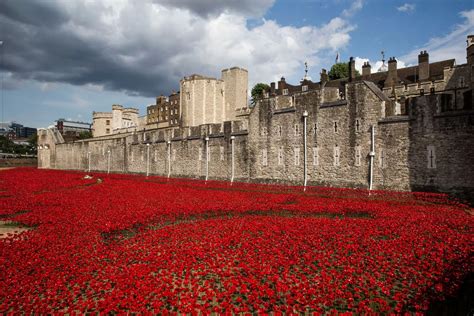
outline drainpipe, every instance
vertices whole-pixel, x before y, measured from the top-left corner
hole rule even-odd
[[[205,179],[206,181],[208,180],[209,168],[209,137],[207,137],[205,138],[206,148],[206,175]]]
[[[230,138],[231,144],[231,184],[233,183],[234,179],[234,150],[235,136],[231,136]]]
[[[168,146],[168,173],[167,177],[170,178],[171,170],[171,141],[169,141],[167,142]]]
[[[303,125],[304,141],[304,191],[306,190],[307,182],[307,122],[308,112],[305,110],[303,113],[304,127]]]
[[[150,145],[151,144],[147,143],[147,158],[146,173],[147,178],[149,175],[149,159],[150,149]]]
[[[108,150],[107,154],[108,152],[107,167],[107,172],[109,175],[110,171],[110,163],[111,151],[109,150]]]
[[[88,173],[90,173],[91,169],[91,160],[90,162],[91,158],[91,153],[92,152],[88,151]]]
[[[369,154],[370,158],[370,165],[369,184],[369,190],[372,190],[373,188],[373,171],[375,152],[375,139],[374,135],[375,133],[375,129],[373,125],[371,127],[371,150]]]

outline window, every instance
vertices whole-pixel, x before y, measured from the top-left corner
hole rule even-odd
[[[110,129],[108,127],[106,130],[106,134],[110,134]]]
[[[385,153],[384,149],[380,149],[379,162],[380,168],[384,169],[386,165],[385,157]]]
[[[317,147],[313,147],[313,166],[315,166],[319,165],[319,148]]]
[[[190,92],[186,92],[187,100],[190,100],[191,99],[190,94]]]
[[[110,120],[106,120],[106,125],[110,125]]]
[[[299,124],[295,124],[294,128],[295,134],[295,136],[298,136],[299,134]]]
[[[427,146],[427,155],[428,163],[427,165],[428,169],[436,169],[436,160],[435,147],[431,145]]]
[[[334,121],[334,133],[337,133],[338,131],[338,126],[337,121]]]
[[[220,160],[223,161],[224,161],[224,146],[220,146]]]
[[[340,166],[340,149],[337,144],[336,146],[335,144],[334,148],[334,152],[333,156],[334,154],[333,165],[336,166]]]
[[[267,166],[268,162],[267,155],[267,149],[262,149],[262,164],[263,166]]]
[[[309,86],[305,85],[303,87],[302,85],[302,90],[303,92],[308,91],[308,87]]]
[[[282,92],[283,95],[288,95],[288,89],[283,89]]]
[[[355,149],[355,166],[360,166],[361,164],[361,148],[360,146],[356,146]]]
[[[284,147],[280,146],[278,152],[278,165],[283,165],[283,154],[284,156],[283,148]]]
[[[460,76],[458,80],[458,87],[464,87],[465,85],[465,81],[463,76]]]
[[[294,165],[297,166],[300,164],[300,149],[301,148],[297,147],[295,148],[294,149]]]
[[[361,124],[360,119],[356,119],[355,122],[355,130],[356,132],[360,132],[361,128]]]

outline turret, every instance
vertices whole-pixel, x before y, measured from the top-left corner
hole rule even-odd
[[[349,82],[355,80],[356,76],[355,61],[353,57],[350,57],[349,64]]]
[[[419,55],[418,56],[419,79],[420,81],[424,81],[428,80],[430,76],[429,65],[429,55],[426,51],[421,51]]]
[[[369,62],[367,61],[366,63],[365,61],[362,67],[362,76],[365,77],[370,76],[371,74],[371,66]]]
[[[385,81],[385,87],[390,87],[394,86],[398,83],[397,66],[397,60],[394,58],[396,57],[391,57],[388,62],[388,73],[387,77]]]
[[[328,73],[327,75],[327,71],[326,69],[322,69],[320,75],[320,82],[322,87],[324,87],[329,80]]]

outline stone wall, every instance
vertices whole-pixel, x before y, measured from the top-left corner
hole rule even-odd
[[[306,135],[307,173],[309,185],[368,188],[370,175],[371,130],[373,126],[375,154],[373,166],[373,184],[375,189],[407,190],[440,190],[444,191],[469,190],[474,189],[474,169],[471,161],[474,154],[474,110],[461,110],[439,111],[440,95],[427,95],[410,99],[405,115],[393,115],[393,103],[372,82],[358,81],[345,86],[344,98],[328,102],[328,95],[334,93],[326,88],[297,92],[290,96],[281,96],[263,99],[242,120],[180,128],[176,127],[153,129],[137,132],[130,132],[70,143],[66,143],[56,136],[54,130],[39,130],[38,166],[44,168],[89,170],[100,171],[131,173],[145,173],[175,177],[184,177],[229,180],[232,175],[232,146],[234,161],[234,179],[239,181],[276,182],[302,185],[304,177],[304,114],[306,114]]]

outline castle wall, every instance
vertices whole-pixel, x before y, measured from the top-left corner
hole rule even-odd
[[[267,98],[258,103],[249,116],[240,121],[227,121],[221,124],[206,124],[184,128],[172,127],[117,134],[70,143],[64,143],[53,130],[39,130],[38,144],[44,148],[38,151],[38,167],[46,168],[88,170],[89,161],[91,170],[130,173],[147,173],[158,175],[176,177],[205,178],[207,173],[209,179],[230,180],[232,172],[232,142],[234,146],[234,179],[240,181],[275,182],[303,184],[304,172],[304,124],[303,113],[307,110],[307,172],[309,185],[368,188],[369,184],[371,140],[371,128],[375,130],[374,189],[409,190],[439,190],[448,191],[474,188],[474,172],[471,161],[474,154],[474,110],[439,111],[442,95],[428,95],[411,99],[407,107],[407,115],[386,115],[394,105],[373,83],[361,81],[346,85],[345,98],[328,102],[326,97],[332,93],[317,89],[276,98]]]

